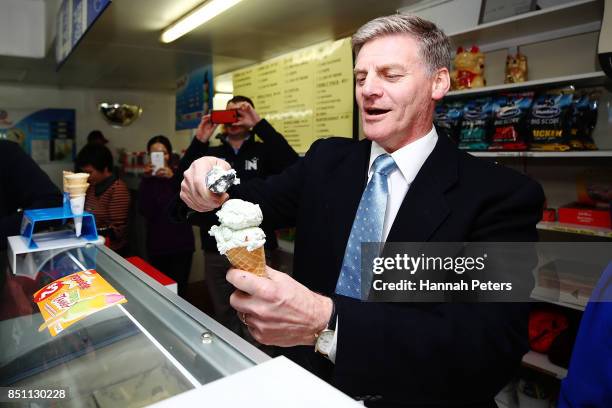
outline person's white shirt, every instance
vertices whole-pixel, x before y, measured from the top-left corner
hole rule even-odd
[[[389,195],[384,220],[382,241],[385,242],[402,203],[412,183],[416,177],[422,166],[433,150],[438,140],[438,135],[434,126],[427,134],[390,154],[398,167],[390,173],[387,179]],[[368,183],[372,175],[372,164],[377,157],[383,154],[388,153],[378,144],[372,141],[368,171]],[[335,332],[328,358],[335,363],[337,344],[337,338],[339,330],[339,320],[337,317]]]

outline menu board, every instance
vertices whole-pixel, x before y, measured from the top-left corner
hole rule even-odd
[[[58,11],[56,18],[56,30],[57,34],[56,41],[56,64],[61,65],[76,46],[85,33],[111,2],[111,0],[63,0]]]
[[[319,138],[332,136],[353,137],[353,64],[350,37],[336,41],[330,41],[293,52],[235,72],[233,74],[233,94],[250,97],[254,102],[257,112],[271,123],[287,140],[298,153],[305,153],[313,142]]]

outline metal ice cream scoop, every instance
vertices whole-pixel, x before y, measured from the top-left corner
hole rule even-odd
[[[232,185],[236,185],[240,183],[240,179],[236,177],[236,173],[234,169],[224,170],[218,166],[214,166],[212,170],[207,174],[206,179],[206,185],[209,190],[215,193],[220,194],[226,192]]]

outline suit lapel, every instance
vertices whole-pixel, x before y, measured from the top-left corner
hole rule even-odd
[[[367,181],[367,168],[369,161],[371,142],[367,140],[363,140],[349,147],[353,150],[344,157],[328,180],[326,187],[330,233],[332,238],[332,252],[334,259],[334,270],[339,273],[342,263],[347,242],[361,197]],[[334,287],[338,276],[333,281]]]
[[[443,133],[439,133],[438,140],[434,149],[423,165],[409,189],[404,199],[388,236],[387,242],[424,242],[429,240],[439,226],[446,218],[451,213],[444,194],[457,180],[457,168],[458,158],[456,149]]]

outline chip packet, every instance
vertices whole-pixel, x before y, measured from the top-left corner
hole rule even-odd
[[[116,290],[94,270],[88,270],[75,273],[54,281],[38,291],[33,296],[35,302],[38,306],[44,319],[44,323],[38,328],[39,332],[48,328],[51,335],[55,336],[73,324],[92,314],[117,304],[126,303],[127,299]]]
[[[599,150],[592,138],[592,133],[597,123],[598,103],[601,91],[596,89],[586,89],[575,93],[572,103],[570,122],[570,138],[569,142],[570,146],[573,150]]]
[[[530,116],[528,121],[530,149],[537,151],[565,151],[570,150],[569,139],[569,123],[568,116],[571,112],[571,107],[574,90],[573,86],[561,89],[547,91],[539,95],[535,100],[532,106]]]
[[[461,123],[461,127],[459,145],[459,149],[478,151],[487,150],[489,145],[488,136],[490,132],[492,117],[492,99],[488,97],[466,101],[463,110],[463,118]]]
[[[494,98],[493,105],[493,133],[491,139],[491,144],[488,150],[527,150],[527,145],[525,138],[527,132],[526,125],[527,119],[533,100],[534,92],[525,92],[523,93],[510,93],[500,95]]]
[[[463,114],[463,103],[459,101],[455,101],[451,102],[441,102],[436,106],[434,114],[434,122],[436,126],[446,132],[450,139],[457,143],[459,140],[459,134],[461,127],[461,121]]]

